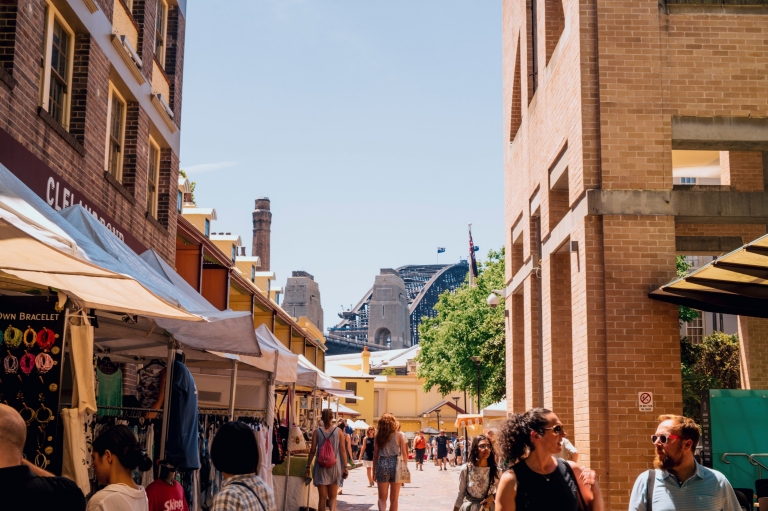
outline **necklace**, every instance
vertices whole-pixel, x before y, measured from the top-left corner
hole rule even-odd
[[[54,344],[55,340],[55,335],[53,331],[45,327],[40,331],[36,335],[37,343],[42,349],[47,350]]]
[[[36,332],[30,327],[29,326],[25,332],[24,331],[23,337],[23,341],[24,345],[28,348],[32,348],[35,344],[36,340]],[[31,333],[31,341],[28,341],[28,337],[30,336]]]
[[[11,348],[15,348],[19,347],[22,341],[23,334],[22,331],[9,325],[9,327],[5,330],[4,335],[4,339],[7,345]]]

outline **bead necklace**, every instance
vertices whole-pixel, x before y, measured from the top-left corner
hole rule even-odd
[[[45,327],[37,333],[37,343],[42,349],[47,350],[54,344],[55,340],[55,335],[53,331]]]
[[[35,356],[29,353],[25,353],[21,358],[20,363],[21,371],[26,375],[30,375],[35,366]]]
[[[38,422],[44,427],[49,422],[53,420],[54,416],[53,411],[45,406],[44,399],[44,395],[41,393],[39,397],[40,403],[40,407],[35,413],[35,417]],[[40,417],[42,416],[46,417],[43,419]]]
[[[32,421],[36,419],[36,415],[34,410],[28,407],[25,402],[23,392],[19,391],[17,395],[17,400],[20,400],[22,404],[22,408],[19,410],[19,414],[25,422],[27,426],[31,425]],[[25,418],[24,415],[26,413],[30,414],[28,418]]]
[[[17,358],[13,355],[9,351],[4,359],[4,366],[6,374],[17,374],[19,366],[19,362]]]
[[[36,332],[30,327],[29,326],[25,332],[24,331],[23,337],[23,341],[24,345],[28,348],[33,348],[36,342]],[[30,335],[31,333],[31,341],[27,340]]]
[[[9,325],[9,327],[5,330],[4,335],[4,339],[7,345],[11,348],[17,348],[21,345],[23,335],[22,331]]]
[[[36,356],[35,361],[35,365],[37,369],[40,374],[44,374],[48,372],[54,366],[54,362],[51,356],[46,353],[42,352]]]

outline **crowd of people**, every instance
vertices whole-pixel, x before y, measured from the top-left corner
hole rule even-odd
[[[454,511],[511,511],[522,510],[603,511],[604,503],[596,472],[578,465],[578,451],[567,441],[565,428],[555,413],[544,408],[535,408],[504,420],[499,435],[483,434],[473,437],[467,450],[460,438],[452,443],[443,430],[429,443],[420,431],[412,443],[417,469],[421,471],[431,442],[439,469],[445,470],[451,450],[454,464],[461,467]],[[0,508],[5,509],[81,511],[187,511],[183,490],[175,479],[175,466],[161,461],[159,477],[145,489],[134,482],[133,471],[145,471],[152,465],[131,430],[121,424],[106,429],[94,440],[92,457],[95,476],[102,488],[86,499],[74,481],[54,475],[26,461],[22,455],[27,431],[25,421],[15,409],[0,403]],[[398,511],[399,492],[404,481],[408,481],[408,443],[395,416],[386,412],[362,439],[346,429],[345,420],[334,421],[331,410],[323,410],[321,426],[314,431],[305,476],[319,489],[318,511],[336,510],[338,489],[349,474],[348,462],[362,459],[370,485],[378,484],[378,510]],[[650,439],[655,451],[654,468],[639,474],[630,495],[629,511],[663,511],[695,509],[701,511],[738,511],[742,509],[736,493],[722,473],[701,466],[693,456],[701,434],[698,425],[688,417],[664,415]],[[255,436],[247,425],[231,421],[219,427],[211,446],[211,462],[223,475],[223,485],[214,500],[213,511],[277,511],[271,488],[256,474],[259,458]]]

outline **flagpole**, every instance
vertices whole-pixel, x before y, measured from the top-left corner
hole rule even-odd
[[[472,266],[472,261],[474,256],[472,244],[470,242],[470,251],[468,259],[469,267],[469,288],[475,287],[474,273]],[[471,241],[471,229],[472,223],[468,223],[468,230],[470,239]]]

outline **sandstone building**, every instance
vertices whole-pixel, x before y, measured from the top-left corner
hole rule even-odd
[[[608,510],[626,508],[634,478],[651,464],[653,448],[648,438],[660,413],[681,413],[682,405],[677,307],[649,299],[649,292],[675,277],[675,255],[720,255],[767,232],[768,206],[764,191],[764,151],[768,150],[768,83],[765,78],[767,18],[765,6],[746,6],[740,1],[648,0],[503,0],[503,52],[507,285],[507,402],[511,413],[542,405],[555,410],[582,454],[581,461],[599,472]],[[740,339],[751,358],[744,360],[745,386],[766,388],[765,355],[754,344],[765,335],[764,320],[739,318]],[[690,160],[712,161],[719,159],[713,175],[690,175]],[[639,411],[638,393],[653,393],[653,411]]]

